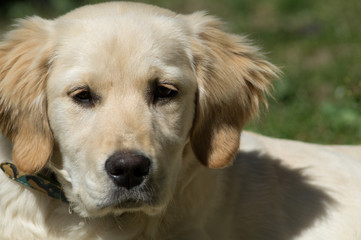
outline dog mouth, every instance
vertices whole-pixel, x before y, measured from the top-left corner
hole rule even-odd
[[[148,208],[151,206],[148,204],[135,199],[130,199],[128,200],[117,203],[109,203],[98,205],[98,208],[102,211],[109,211],[115,213],[115,214],[119,212],[123,213],[124,212],[130,212],[141,211],[141,209]]]
[[[97,210],[93,213],[96,215],[109,215],[109,214],[117,216],[121,216],[125,214],[140,213],[142,212],[148,215],[155,215],[161,212],[164,208],[161,204],[154,204],[150,201],[145,202],[138,199],[129,199],[121,201],[115,202],[108,201],[108,202],[97,205]]]
[[[132,189],[120,188],[116,188],[110,189],[102,198],[92,199],[96,202],[94,211],[104,212],[117,215],[127,212],[147,211],[151,209],[158,209],[160,204],[159,197],[159,190],[152,184],[146,184]]]
[[[129,199],[129,200],[124,201],[120,203],[113,205],[113,208],[116,209],[135,209],[140,208],[146,203],[140,202],[138,201],[133,199]]]
[[[165,208],[169,201],[169,195],[167,190],[169,187],[163,175],[158,174],[155,176],[153,175],[149,177],[139,185],[129,189],[125,187],[118,186],[106,178],[106,182],[100,180],[94,181],[99,178],[91,177],[85,179],[84,185],[74,193],[72,188],[67,188],[66,194],[70,196],[74,211],[75,212],[82,216],[89,217],[101,217],[107,215],[113,215],[118,216],[127,213],[142,212],[148,215],[155,215]]]
[[[100,209],[112,208],[115,209],[133,209],[140,208],[145,205],[151,206],[155,204],[153,198],[145,197],[138,196],[137,198],[133,197],[127,197],[129,198],[123,197],[112,197],[108,199],[104,202],[96,206]]]
[[[123,196],[119,197],[120,193],[114,193],[116,194],[111,194],[106,197],[100,197],[96,199],[78,195],[78,199],[70,203],[69,211],[78,213],[81,217],[103,217],[107,215],[120,216],[124,215],[126,213],[131,213],[142,212],[148,215],[154,215],[158,213],[163,209],[162,204],[157,203],[156,199],[153,197],[146,197],[139,193],[137,197]]]

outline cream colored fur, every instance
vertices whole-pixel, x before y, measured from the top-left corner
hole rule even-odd
[[[182,15],[144,4],[114,2],[82,7],[54,20],[46,20],[34,17],[19,21],[17,27],[8,33],[0,44],[0,129],[4,136],[0,137],[0,162],[13,161],[20,170],[30,174],[50,168],[61,182],[70,205],[13,182],[0,172],[0,239],[87,239],[156,239],[191,240],[230,239],[295,239],[299,240],[324,239],[361,239],[361,146],[324,146],[270,138],[247,132],[241,134],[244,124],[257,113],[271,85],[270,80],[278,76],[278,69],[267,61],[245,38],[225,32],[219,20],[201,13]],[[117,188],[105,171],[105,162],[114,152],[133,149],[151,159],[150,176],[139,186],[129,190]],[[154,96],[158,88],[171,90],[176,93],[159,99]],[[89,101],[81,102],[78,97],[88,97]]]

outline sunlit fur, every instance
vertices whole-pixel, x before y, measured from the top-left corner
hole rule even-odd
[[[183,15],[145,4],[113,2],[82,7],[54,20],[46,20],[36,17],[20,20],[12,31],[5,35],[0,45],[0,131],[0,162],[13,161],[20,170],[29,174],[42,171],[55,173],[63,188],[69,204],[57,200],[12,181],[0,172],[0,239],[85,239],[135,239],[140,240],[185,239],[189,240],[232,239],[360,239],[361,187],[361,146],[322,146],[269,138],[246,132],[241,135],[242,129],[248,120],[257,114],[261,105],[267,105],[266,96],[279,72],[245,37],[228,33],[218,19],[201,12]],[[151,160],[149,174],[142,184],[129,190],[115,186],[105,170],[105,161],[118,151],[136,151]],[[158,82],[169,84],[178,90],[176,96],[156,102],[152,90]],[[76,91],[89,88],[95,97],[87,105],[76,100]]]

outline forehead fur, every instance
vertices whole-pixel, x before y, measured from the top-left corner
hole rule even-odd
[[[136,4],[118,3],[109,4],[83,7],[72,12],[60,18],[55,20],[55,30],[57,42],[57,49],[53,59],[56,67],[60,65],[62,69],[69,69],[75,66],[84,72],[95,71],[106,73],[116,74],[118,69],[122,77],[138,74],[143,78],[152,73],[151,68],[170,65],[183,67],[186,63],[188,70],[191,66],[191,59],[188,27],[185,21],[172,12],[152,6],[142,4],[141,8]]]
[[[101,51],[108,53],[114,53],[114,48],[120,48],[132,50],[134,55],[134,50],[146,52],[155,48],[166,50],[171,47],[173,51],[177,49],[181,49],[189,41],[185,37],[190,35],[184,20],[183,20],[170,11],[147,5],[142,5],[141,9],[137,4],[115,3],[109,4],[99,4],[95,6],[87,6],[73,11],[55,21],[55,27],[58,41],[58,45],[72,47],[78,51],[83,49],[90,50],[96,50],[102,47]]]

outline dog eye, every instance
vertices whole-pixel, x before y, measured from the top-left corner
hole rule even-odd
[[[79,93],[74,96],[74,99],[80,102],[90,102],[92,99],[91,95],[89,91],[83,91]]]
[[[83,89],[78,89],[72,92],[74,93],[70,94],[72,95],[73,100],[77,103],[84,105],[93,105],[94,101],[94,99],[91,92],[88,88],[81,88]]]
[[[155,104],[156,102],[169,100],[177,95],[178,91],[178,89],[174,86],[170,84],[161,84],[157,85],[154,91],[154,100]]]

